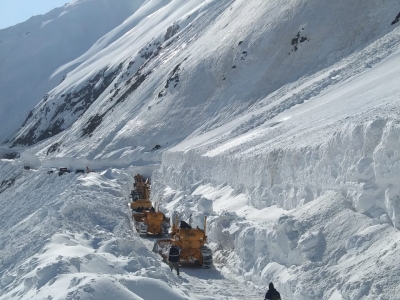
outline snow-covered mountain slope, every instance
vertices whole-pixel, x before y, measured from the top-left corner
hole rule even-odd
[[[399,264],[400,168],[399,86],[400,70],[400,15],[397,1],[331,1],[295,0],[287,1],[241,0],[150,0],[144,2],[127,20],[96,41],[88,51],[59,67],[54,74],[69,73],[33,110],[18,132],[0,149],[2,153],[15,151],[21,154],[17,161],[2,160],[0,170],[0,201],[3,205],[0,214],[1,299],[78,298],[101,298],[99,292],[104,291],[104,297],[152,299],[152,286],[173,299],[261,299],[270,280],[274,282],[284,299],[340,300],[397,299],[400,292]],[[171,217],[176,211],[183,220],[192,215],[195,225],[201,226],[204,215],[208,217],[208,235],[216,267],[210,272],[183,268],[181,278],[177,278],[149,251],[152,241],[139,239],[130,230],[126,203],[134,172],[152,176],[151,198]],[[98,169],[95,174],[46,175],[47,167],[67,166],[76,169],[86,165]],[[23,163],[36,166],[36,170],[22,171]]]
[[[113,157],[113,159],[134,160],[158,144],[164,147],[180,141],[200,127],[205,130],[219,126],[234,118],[255,105],[268,95],[280,89],[287,95],[298,86],[297,80],[306,78],[310,83],[335,63],[350,64],[344,58],[356,50],[361,50],[375,40],[396,28],[391,23],[395,18],[395,1],[386,1],[384,5],[378,5],[373,1],[348,4],[345,0],[334,3],[317,1],[289,1],[284,3],[257,1],[161,1],[148,1],[127,21],[132,23],[131,30],[117,41],[87,60],[68,74],[65,80],[38,105],[12,141],[12,145],[29,145],[69,129],[52,140],[53,149],[57,148],[60,155],[81,156],[80,149],[85,144],[85,155],[88,159]],[[385,46],[391,49],[370,49],[381,53],[375,56],[381,58],[397,47],[393,37]],[[366,65],[364,61],[353,61],[355,74],[364,70]],[[167,137],[165,133],[172,131],[175,135]],[[336,77],[335,83],[346,78]],[[373,65],[378,59],[368,62]]]
[[[72,2],[43,15],[35,16],[24,22],[8,28],[0,30],[0,88],[1,94],[0,119],[4,120],[0,134],[0,141],[2,142],[19,128],[31,109],[40,101],[47,92],[57,86],[67,73],[82,62],[78,57],[92,47],[98,51],[123,35],[126,31],[114,29],[141,6],[144,0],[121,0],[116,2],[109,0],[77,0]],[[104,39],[104,36],[112,30],[114,30],[114,35]]]

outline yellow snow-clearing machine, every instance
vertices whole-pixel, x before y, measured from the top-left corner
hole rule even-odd
[[[134,190],[131,191],[132,202],[130,203],[130,207],[132,210],[132,212],[136,211],[137,212],[141,212],[146,209],[151,209],[153,205],[151,201],[150,200],[150,184],[149,179],[145,180],[143,176],[139,174],[138,174],[134,176],[135,181],[134,186]]]
[[[156,235],[160,237],[168,233],[169,225],[169,220],[162,212],[158,212],[146,210],[142,213],[138,214],[134,214],[133,217],[135,225],[137,232],[141,235],[151,235],[156,236]]]
[[[183,221],[180,222],[180,226],[178,226],[178,216],[176,216],[172,229],[170,239],[160,239],[155,241],[154,244],[153,251],[160,254],[166,262],[168,260],[169,250],[172,245],[178,246],[180,249],[180,263],[196,264],[200,267],[205,268],[211,268],[213,263],[212,252],[210,248],[205,245],[207,243],[206,228],[206,216],[204,219],[204,230],[197,227],[193,229],[189,221],[189,224]]]
[[[138,174],[134,177],[135,181],[134,186],[135,189],[131,191],[132,202],[130,203],[130,207],[132,211],[132,219],[133,219],[135,228],[140,235],[156,235],[161,236],[164,234],[168,233],[169,225],[169,220],[163,213],[158,211],[156,212],[150,199],[150,183],[148,179],[144,180],[142,175]]]

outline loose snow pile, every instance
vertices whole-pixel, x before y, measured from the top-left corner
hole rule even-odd
[[[47,174],[47,169],[43,168],[23,170],[21,163],[2,160],[0,170],[1,178],[7,178],[1,182],[0,201],[2,208],[0,212],[0,254],[1,260],[0,271],[1,279],[0,299],[43,299],[49,297],[53,299],[111,299],[117,297],[121,299],[151,299],[161,294],[167,299],[189,299],[185,294],[174,287],[177,283],[176,277],[172,276],[167,265],[161,262],[158,256],[148,250],[141,240],[131,229],[126,190],[132,183],[132,178],[126,173],[114,170],[99,173],[81,174],[68,173],[60,176],[56,173]]]

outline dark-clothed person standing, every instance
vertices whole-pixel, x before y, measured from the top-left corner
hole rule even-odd
[[[269,283],[269,289],[266,294],[265,296],[265,300],[281,300],[280,294],[274,287],[273,282]]]
[[[171,271],[171,273],[174,268],[177,270],[177,275],[179,275],[179,266],[180,254],[180,250],[177,246],[173,245],[172,245],[169,251],[169,256],[168,258],[169,264]]]

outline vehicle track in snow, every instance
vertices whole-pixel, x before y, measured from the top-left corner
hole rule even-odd
[[[177,287],[182,290],[192,299],[214,299],[216,300],[245,299],[249,300],[262,299],[264,292],[255,286],[250,284],[240,277],[233,274],[225,267],[219,264],[215,264],[211,269],[203,269],[192,266],[181,266],[179,280],[180,286]],[[150,251],[152,251],[154,240],[149,238],[142,238],[143,242]],[[175,275],[176,270],[172,271]]]

